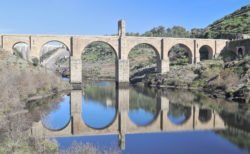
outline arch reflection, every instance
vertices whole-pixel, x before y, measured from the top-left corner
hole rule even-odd
[[[155,97],[151,97],[142,93],[142,91],[135,90],[134,88],[130,88],[129,91],[129,110],[128,115],[131,121],[138,126],[145,126],[149,125],[154,122],[155,119],[157,118],[159,110],[159,104],[160,104],[159,100]]]
[[[206,109],[199,109],[199,120],[200,122],[205,123],[211,120],[212,116],[212,110]]]
[[[171,122],[172,123],[176,125],[181,125],[185,123],[191,116],[191,107],[183,106],[184,105],[170,103],[169,106],[169,111],[167,115],[168,118]]]
[[[65,128],[70,122],[71,117],[70,112],[70,96],[66,96],[68,95],[64,96],[62,101],[56,105],[54,110],[53,111],[49,113],[44,115],[42,119],[42,123],[44,127],[50,130],[52,130],[57,131]]]
[[[87,84],[84,90],[84,94],[82,104],[82,115],[81,115],[84,122],[88,127],[95,129],[102,129],[106,128],[110,125],[112,124],[116,117],[117,111],[116,94],[115,83],[114,83],[103,81],[99,82]]]

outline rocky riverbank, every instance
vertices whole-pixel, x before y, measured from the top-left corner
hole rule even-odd
[[[144,84],[153,87],[157,87],[161,88],[168,87],[178,88],[193,89],[198,89],[207,92],[210,96],[218,98],[224,98],[241,102],[249,102],[250,98],[250,57],[246,57],[243,59],[224,63],[222,60],[210,60],[201,62],[197,64],[192,65],[180,66],[173,66],[170,71],[166,74],[155,74],[149,75],[143,80]]]

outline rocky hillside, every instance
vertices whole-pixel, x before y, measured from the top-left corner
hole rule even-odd
[[[237,10],[231,14],[228,15],[216,21],[207,27],[205,34],[205,37],[220,38],[232,38],[236,37],[237,34],[250,34],[250,5],[247,5],[238,10]]]

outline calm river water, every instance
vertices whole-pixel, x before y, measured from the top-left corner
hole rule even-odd
[[[117,148],[122,150],[122,153],[141,154],[185,154],[189,153],[196,154],[234,154],[249,153],[250,125],[250,121],[246,117],[250,115],[249,106],[230,103],[223,100],[215,100],[207,97],[200,93],[181,90],[157,90],[146,88],[135,87],[123,88],[117,88],[114,83],[105,81],[86,83],[84,90],[74,90],[69,94],[64,96],[62,100],[54,107],[44,115],[41,121],[43,127],[43,131],[46,136],[57,140],[61,150],[66,149],[74,142],[90,143],[95,145],[99,148]]]

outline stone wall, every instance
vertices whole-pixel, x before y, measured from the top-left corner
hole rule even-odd
[[[250,55],[250,39],[245,39],[243,40],[238,40],[230,41],[227,46],[227,50],[233,51],[234,52],[238,55],[242,53],[239,52],[242,52],[243,56],[248,55]]]

